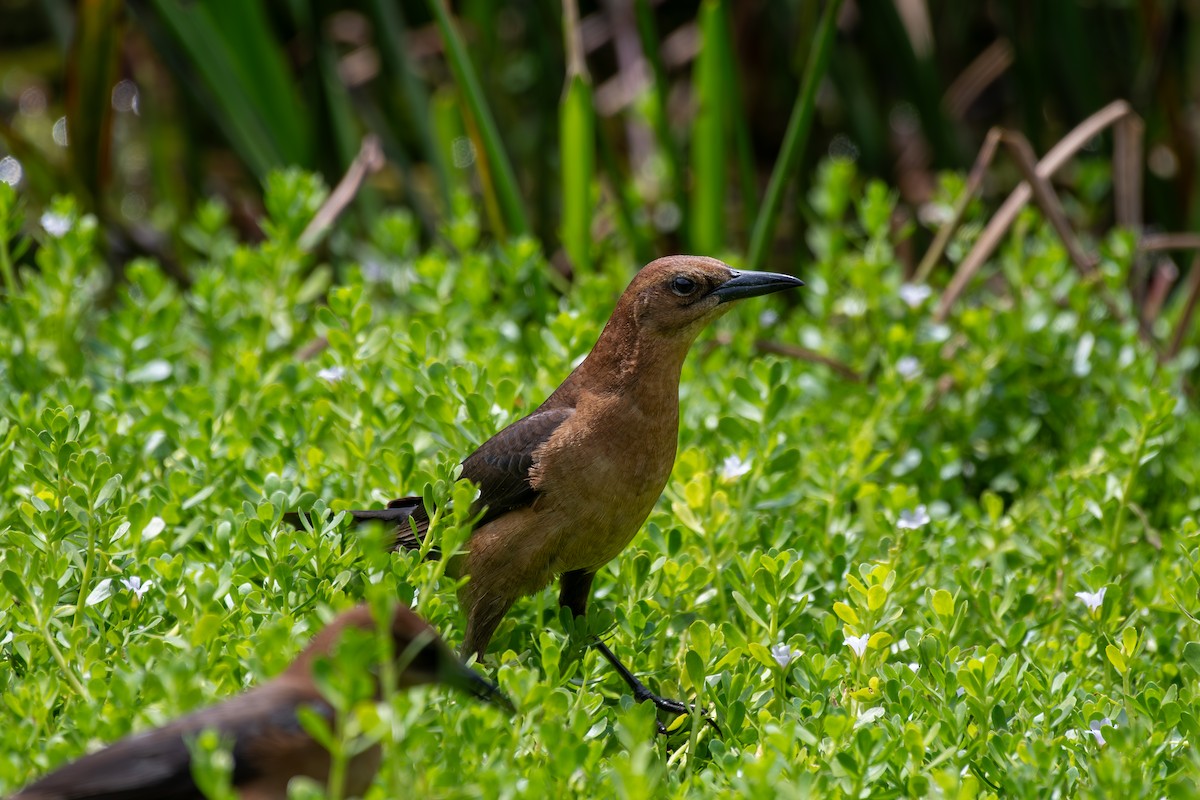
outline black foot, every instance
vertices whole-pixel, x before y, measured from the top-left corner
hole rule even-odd
[[[634,700],[639,703],[648,701],[653,703],[657,709],[677,715],[688,715],[692,713],[693,707],[678,700],[662,697],[653,693],[619,661],[615,655],[603,642],[597,641],[595,646],[617,671],[633,692]],[[701,717],[720,735],[721,729],[714,720],[702,712]],[[659,735],[666,735],[668,731],[666,725],[660,720],[655,720]]]
[[[674,699],[661,697],[651,692],[639,681],[634,690],[634,698],[636,702],[652,702],[657,709],[679,716],[692,714],[694,707]],[[718,724],[706,714],[702,712],[701,715],[705,722],[713,728],[719,736],[722,732]],[[659,735],[665,735],[669,733],[667,726],[660,720],[655,719]]]

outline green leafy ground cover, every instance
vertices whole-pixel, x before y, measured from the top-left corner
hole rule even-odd
[[[403,693],[378,706],[359,701],[349,681],[331,683],[354,714],[338,741],[382,738],[387,756],[372,797],[723,796],[1194,796],[1197,790],[1200,549],[1196,533],[1197,417],[1179,376],[1195,354],[1160,368],[1131,325],[1115,325],[1036,216],[1024,216],[999,256],[993,279],[975,288],[944,326],[930,322],[932,297],[902,284],[888,226],[892,198],[882,185],[859,186],[848,164],[832,163],[811,188],[813,260],[798,307],[762,300],[744,303],[701,340],[684,370],[679,460],[665,496],[632,546],[598,577],[592,625],[663,694],[695,697],[720,720],[722,734],[687,719],[670,738],[654,738],[650,707],[633,707],[611,670],[559,621],[552,591],[520,602],[499,629],[486,665],[522,710],[516,718],[434,688]],[[463,622],[439,564],[381,552],[377,542],[327,521],[317,532],[290,530],[279,515],[338,497],[374,501],[416,491],[444,505],[462,454],[538,403],[588,349],[636,265],[618,250],[598,253],[598,269],[563,287],[529,240],[479,248],[476,221],[466,214],[444,230],[450,245],[419,252],[411,218],[385,213],[369,238],[323,266],[295,244],[322,193],[301,175],[271,180],[263,245],[238,245],[219,207],[206,207],[184,233],[197,255],[194,288],[185,295],[151,262],[135,262],[110,298],[95,247],[96,225],[65,200],[32,224],[38,269],[10,270],[23,245],[12,193],[0,183],[6,298],[0,310],[0,702],[0,788],[14,788],[66,759],[276,675],[330,614],[361,599],[404,598],[456,642]],[[758,353],[758,338],[803,345],[851,365],[862,382],[816,364]],[[1130,241],[1116,235],[1102,244],[1104,278],[1118,288],[1129,268]],[[200,758],[205,779],[220,784],[220,752]],[[296,355],[320,335],[330,344],[310,359]],[[454,541],[462,520],[445,518],[438,535]]]

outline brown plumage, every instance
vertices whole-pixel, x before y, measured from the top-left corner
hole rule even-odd
[[[684,359],[700,331],[730,308],[730,301],[802,286],[802,282],[788,275],[738,271],[713,258],[676,256],[659,259],[643,268],[626,289],[590,354],[534,412],[499,432],[463,461],[461,476],[480,487],[477,509],[486,509],[452,571],[471,577],[459,594],[468,621],[462,652],[483,655],[499,622],[517,598],[539,591],[561,575],[560,603],[579,615],[585,614],[594,574],[628,545],[656,503],[672,471],[677,448],[679,380]],[[352,512],[357,519],[397,523],[397,547],[419,547],[429,520],[419,497],[394,500],[387,509]],[[687,707],[651,694],[601,642],[596,645],[630,685],[638,701],[652,700],[661,708],[679,713]]]
[[[347,627],[373,632],[376,622],[365,603],[339,616],[323,629],[280,676],[223,703],[189,714],[161,728],[133,735],[69,764],[25,788],[10,800],[203,800],[193,780],[187,740],[210,728],[232,743],[233,783],[242,800],[286,800],[288,782],[295,776],[306,776],[324,784],[329,779],[330,754],[307,734],[298,722],[297,709],[304,705],[332,721],[334,711],[317,690],[312,677],[313,661],[332,652]],[[461,663],[427,623],[403,605],[397,605],[390,622],[399,688],[438,682],[462,688],[480,697],[508,704],[495,686]],[[343,796],[359,796],[366,790],[378,769],[381,751],[377,745],[350,759]]]

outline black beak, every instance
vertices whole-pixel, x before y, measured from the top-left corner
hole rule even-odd
[[[500,691],[499,687],[475,671],[455,659],[451,668],[453,674],[448,676],[446,682],[480,699],[500,707],[512,713],[516,712],[515,707],[509,698]]]
[[[803,281],[791,276],[777,273],[731,270],[732,278],[711,293],[722,303],[768,294],[805,285]]]

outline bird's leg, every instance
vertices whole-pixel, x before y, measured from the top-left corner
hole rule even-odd
[[[610,664],[631,690],[635,701],[639,703],[649,701],[661,710],[678,715],[689,714],[692,708],[681,701],[660,696],[649,690],[618,658],[604,642],[598,639],[592,644]],[[561,576],[559,604],[570,609],[576,618],[585,616],[588,599],[595,572],[578,570],[565,573]],[[716,722],[704,714],[704,720],[719,733],[720,729]],[[658,732],[664,734],[668,731],[661,721],[657,721]]]
[[[463,608],[467,609],[467,624],[460,655],[466,660],[473,654],[477,655],[477,660],[481,662],[494,632],[512,604],[513,599],[484,593],[477,594],[479,586],[475,586],[476,592],[472,592],[472,585],[469,581],[460,593],[460,602]]]

